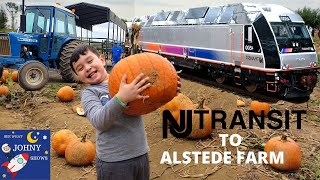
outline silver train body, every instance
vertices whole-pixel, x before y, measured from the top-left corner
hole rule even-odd
[[[234,79],[235,83],[239,85],[243,85],[248,91],[253,92],[259,88],[263,88],[270,92],[275,92],[288,98],[293,97],[309,96],[317,82],[318,57],[309,32],[306,27],[302,18],[294,12],[282,6],[269,4],[268,5],[242,3],[240,4],[231,4],[226,6],[193,8],[186,11],[182,11],[162,12],[150,17],[148,21],[141,23],[142,27],[138,38],[139,46],[143,52],[149,52],[158,53],[168,58],[173,64],[207,72],[221,84],[228,78]]]

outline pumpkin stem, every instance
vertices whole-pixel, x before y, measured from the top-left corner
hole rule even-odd
[[[201,100],[198,105],[196,109],[204,109],[204,104],[205,98],[201,98]]]
[[[287,141],[288,134],[284,133],[281,137],[282,142],[283,141]]]
[[[86,142],[87,133],[82,137],[81,142]]]

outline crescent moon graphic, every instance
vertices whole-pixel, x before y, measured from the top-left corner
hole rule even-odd
[[[30,132],[27,134],[27,141],[33,144],[34,143],[35,143],[39,140],[37,139],[32,139],[31,135],[33,132],[34,131]]]

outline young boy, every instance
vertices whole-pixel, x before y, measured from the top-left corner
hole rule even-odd
[[[99,58],[99,52],[93,47],[86,45],[82,45],[75,50],[72,55],[70,61],[71,67],[78,76],[82,82],[92,85],[82,91],[81,99],[84,110],[87,117],[91,123],[96,129],[96,137],[97,157],[96,162],[97,180],[109,179],[114,180],[149,180],[149,171],[148,148],[142,116],[130,116],[123,113],[128,103],[136,99],[148,98],[148,96],[140,96],[141,92],[151,86],[151,83],[146,83],[149,78],[141,74],[134,79],[130,84],[126,84],[126,75],[123,76],[118,93],[112,98],[110,98],[108,88],[108,75],[105,69],[105,58]],[[181,84],[179,80],[178,87],[179,92]]]
[[[79,77],[82,82],[92,85],[83,90],[81,97],[82,104],[86,115],[90,122],[96,129],[96,143],[97,151],[96,168],[98,180],[110,179],[121,180],[119,179],[134,180],[149,180],[149,171],[148,148],[142,116],[129,116],[123,113],[127,103],[136,99],[148,98],[148,96],[141,96],[140,93],[151,85],[147,82],[148,78],[141,74],[137,77],[129,84],[126,83],[126,74],[122,79],[118,93],[112,98],[110,98],[108,88],[108,75],[105,69],[105,59],[99,57],[98,51],[93,47],[86,45],[82,45],[75,50],[72,55],[70,61],[71,67]]]

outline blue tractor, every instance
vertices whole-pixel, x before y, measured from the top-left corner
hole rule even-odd
[[[20,86],[26,90],[39,90],[46,84],[49,78],[49,68],[54,68],[59,71],[63,79],[67,82],[77,82],[78,78],[69,65],[70,57],[73,51],[82,42],[77,39],[76,30],[76,24],[75,20],[76,16],[73,12],[57,4],[53,5],[47,6],[27,6],[25,12],[21,17],[22,24],[20,29],[23,29],[22,32],[18,32],[0,33],[0,78],[3,67],[15,69],[19,69],[18,78]]]

